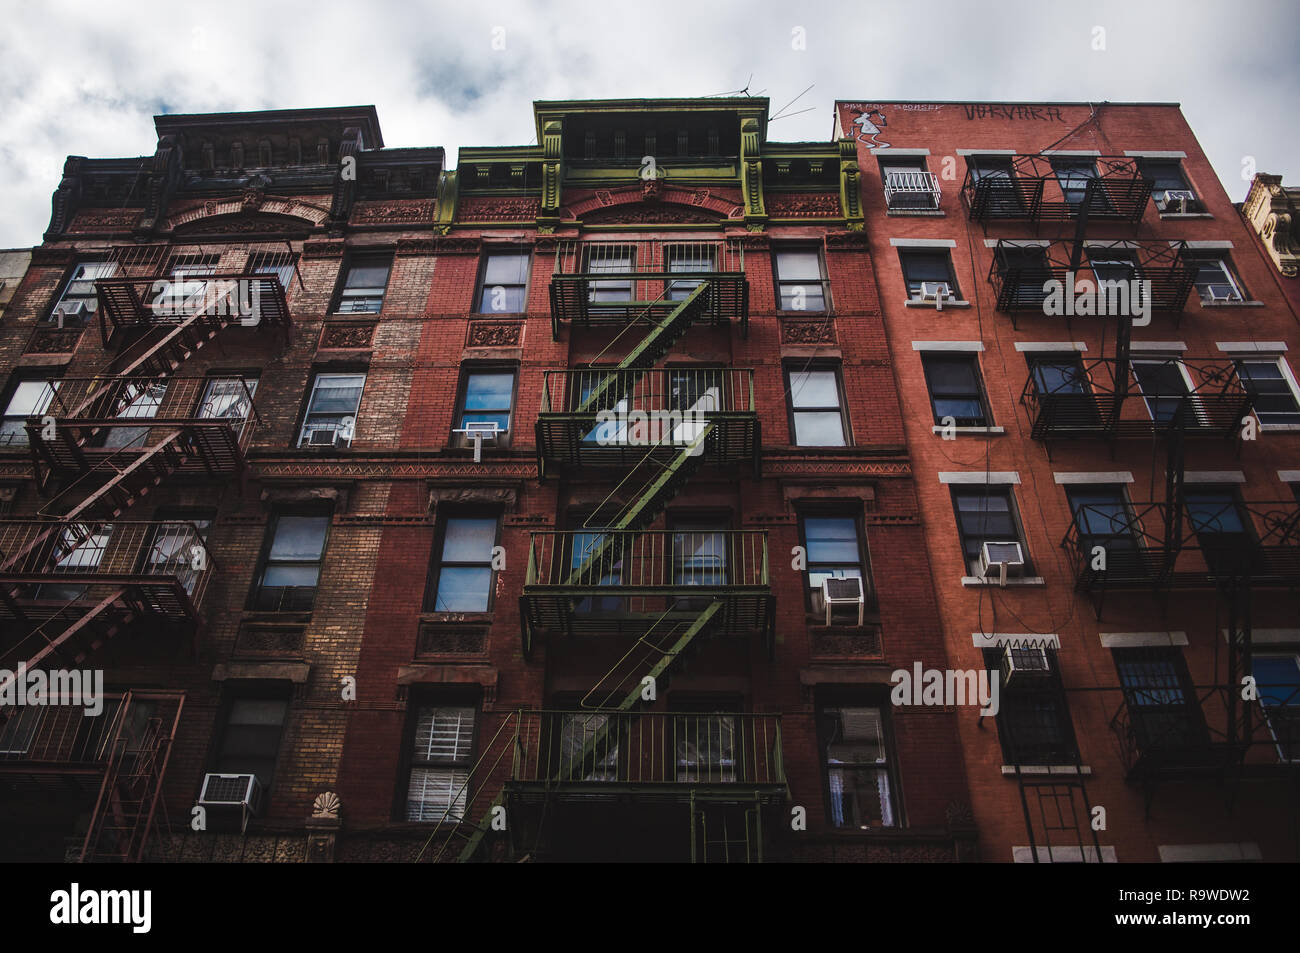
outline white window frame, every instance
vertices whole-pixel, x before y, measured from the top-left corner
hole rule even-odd
[[[1264,705],[1262,699],[1258,703],[1266,725],[1273,739],[1280,763],[1293,764],[1300,763],[1300,755],[1294,758],[1289,758],[1283,749],[1272,724],[1267,717],[1268,707]],[[1298,672],[1300,672],[1300,651],[1292,650],[1280,650],[1276,651],[1253,652],[1251,660],[1260,658],[1289,659],[1295,663]]]
[[[1287,384],[1300,412],[1300,383],[1285,356],[1280,354],[1234,352],[1229,354],[1235,365],[1240,362],[1263,362],[1274,361],[1281,370],[1283,379]],[[1281,432],[1300,430],[1300,423],[1269,423],[1262,419],[1257,412],[1252,409],[1252,413],[1260,429]]]
[[[298,447],[310,446],[309,441],[313,416],[320,417],[333,417],[339,415],[320,413],[313,414],[312,404],[322,382],[333,379],[361,377],[361,388],[358,394],[356,407],[351,414],[342,415],[345,421],[350,416],[353,420],[352,432],[346,436],[346,446],[350,446],[355,436],[355,425],[368,377],[367,373],[363,371],[354,372],[333,372],[319,373],[314,377],[311,390],[309,393],[297,443]]]

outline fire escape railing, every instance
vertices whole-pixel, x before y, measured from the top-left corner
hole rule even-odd
[[[1072,157],[1036,154],[1007,156],[1005,165],[984,170],[968,161],[968,170],[960,190],[970,219],[986,226],[990,221],[1068,222],[1077,218],[1085,206],[1089,219],[1133,223],[1141,219],[1155,183],[1141,174],[1138,158],[1123,156]],[[1091,172],[1079,167],[1070,172],[1058,164],[1072,159],[1094,162]],[[1095,183],[1090,189],[1084,188],[1090,178]]]

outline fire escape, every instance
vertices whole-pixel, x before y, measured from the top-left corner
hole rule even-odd
[[[1256,398],[1254,387],[1239,376],[1233,361],[1134,352],[1131,337],[1134,310],[1179,321],[1195,281],[1181,242],[1086,241],[1089,220],[1140,220],[1141,206],[1130,214],[1126,201],[1141,190],[1121,183],[1123,163],[1101,158],[1102,175],[1062,184],[1076,186],[1073,239],[1040,245],[999,241],[989,278],[1003,313],[1043,312],[1045,281],[1092,277],[1094,289],[1106,282],[1151,282],[1106,292],[1129,305],[1113,317],[1114,357],[1091,360],[1046,356],[1033,366],[1020,398],[1031,420],[1031,434],[1049,450],[1056,441],[1098,440],[1114,448],[1116,441],[1140,439],[1164,444],[1165,499],[1140,502],[1115,499],[1077,505],[1063,545],[1071,560],[1077,590],[1089,596],[1100,619],[1109,593],[1150,592],[1162,599],[1179,590],[1215,591],[1226,614],[1226,650],[1215,644],[1214,684],[1197,687],[1168,656],[1130,654],[1121,671],[1121,703],[1110,721],[1129,780],[1142,785],[1149,806],[1157,782],[1208,777],[1234,782],[1245,776],[1274,776],[1299,762],[1300,720],[1288,714],[1297,701],[1295,686],[1259,686],[1260,695],[1283,693],[1268,707],[1242,698],[1242,678],[1252,674],[1252,600],[1261,589],[1294,593],[1300,585],[1300,510],[1295,501],[1244,501],[1218,488],[1189,487],[1184,477],[1187,441],[1218,441],[1238,449]],[[1043,200],[1043,179],[1021,183],[1017,170],[1035,167],[1015,160],[1012,175],[968,176],[965,193],[972,220],[1025,217],[1038,221],[1057,221],[1060,203]]]
[[[26,428],[36,485],[46,499],[36,519],[0,520],[0,669],[15,673],[55,668],[77,669],[115,637],[174,644],[178,635],[195,643],[201,623],[199,608],[217,562],[207,546],[205,527],[185,521],[123,519],[128,509],[170,481],[224,481],[244,476],[245,452],[260,421],[253,400],[257,382],[235,375],[186,376],[175,373],[187,359],[230,326],[289,330],[286,287],[296,268],[288,249],[250,249],[245,273],[220,274],[202,250],[152,245],[116,250],[111,276],[96,281],[98,319],[106,348],[121,348],[101,376],[53,380]],[[159,809],[161,787],[184,696],[176,694],[129,692],[118,697],[108,719],[93,718],[75,707],[27,706],[0,723],[0,791],[17,795],[41,779],[58,788],[66,777],[97,777],[100,788],[78,859],[132,861],[145,857]]]
[[[763,823],[786,797],[779,715],[735,713],[662,713],[646,711],[644,687],[650,678],[659,692],[707,638],[758,637],[773,651],[774,622],[765,531],[675,531],[650,528],[691,477],[705,465],[760,467],[760,436],[751,369],[656,366],[689,327],[700,324],[747,326],[747,289],[740,250],[724,242],[634,242],[562,242],[550,288],[556,336],[561,327],[611,326],[618,329],[610,346],[628,348],[619,362],[546,372],[536,432],[540,474],[590,479],[599,472],[617,485],[576,530],[533,531],[520,606],[522,649],[528,659],[539,642],[581,638],[618,639],[628,649],[573,710],[516,712],[494,748],[511,760],[508,779],[481,821],[466,821],[460,860],[474,859],[489,828],[486,819],[498,805],[508,807],[512,854],[556,858],[554,829],[568,820],[590,832],[628,823],[619,806],[662,804],[687,820],[692,861],[761,861],[764,851]]]

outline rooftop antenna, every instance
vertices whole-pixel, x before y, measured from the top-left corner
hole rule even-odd
[[[789,118],[815,109],[817,107],[808,107],[793,113],[787,114],[784,112],[815,87],[815,84],[812,84],[774,114],[769,116],[768,123],[773,122],[780,118]]]

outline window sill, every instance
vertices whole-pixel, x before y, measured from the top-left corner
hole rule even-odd
[[[934,310],[940,310],[933,302],[910,298],[905,301],[905,307],[914,308],[924,308]],[[954,308],[970,308],[972,303],[967,300],[950,299],[943,302],[943,309]]]
[[[1045,586],[1045,581],[1043,577],[1035,576],[1016,577],[1007,579],[1007,587],[1036,587]],[[1000,588],[999,583],[979,577],[971,576],[962,576],[962,583],[963,587],[991,587]]]
[[[1193,212],[1181,213],[1165,212],[1161,211],[1158,218],[1165,219],[1211,219],[1215,217],[1212,214],[1204,212]]]
[[[935,425],[932,429],[933,434],[940,435],[951,432],[959,436],[966,435],[972,436],[989,435],[1000,435],[1005,434],[1005,428],[1000,426],[959,426],[951,428]]]
[[[1088,776],[1092,774],[1092,768],[1087,765],[1078,766],[1067,764],[1059,764],[1047,765],[1035,764],[1025,765],[1003,764],[1000,769],[1004,777],[1015,777],[1018,771],[1020,775],[1081,775]]]
[[[1279,433],[1290,432],[1300,432],[1300,424],[1272,424],[1260,422],[1259,427],[1260,432],[1275,432]]]
[[[891,217],[946,217],[946,213],[941,209],[899,209],[887,208],[887,215]]]
[[[1200,303],[1202,308],[1223,307],[1265,307],[1265,302],[1254,300],[1212,301],[1207,301],[1202,299]]]

